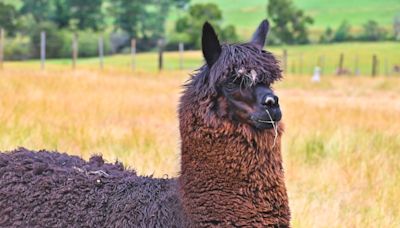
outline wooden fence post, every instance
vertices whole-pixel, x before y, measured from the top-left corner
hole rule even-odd
[[[374,78],[376,76],[378,72],[377,73],[378,61],[376,54],[374,54],[372,58],[372,70],[371,74]]]
[[[45,69],[46,53],[46,32],[44,31],[42,31],[41,34],[40,52],[41,60],[41,70],[44,70]]]
[[[291,73],[294,74],[296,73],[296,70],[295,61],[293,58],[291,65]]]
[[[325,56],[321,55],[322,56],[319,56],[318,60],[318,64],[317,64],[320,68],[320,75],[323,75],[324,71],[325,60]]]
[[[104,41],[102,35],[100,38],[99,36],[98,44],[99,60],[99,65],[101,70],[103,69],[104,65]]]
[[[336,74],[338,75],[342,75],[343,71],[344,55],[345,54],[341,53],[339,59],[338,67],[337,70]]]
[[[159,71],[162,71],[163,67],[163,52],[164,46],[163,48],[164,43],[163,39],[159,39],[158,42],[159,51],[158,52],[158,67]]]
[[[184,49],[184,45],[181,41],[179,44],[179,61],[180,59],[179,64],[179,69],[182,70],[183,68],[183,59]]]
[[[288,67],[287,64],[288,66],[287,60],[288,62],[288,56],[287,49],[283,49],[282,57],[283,69],[284,74],[285,74],[289,73],[287,71]]]
[[[299,74],[302,75],[303,73],[303,53],[300,53],[299,56]]]
[[[132,58],[131,67],[134,72],[136,65],[136,39],[131,39],[131,54]]]
[[[385,76],[390,76],[389,67],[388,60],[386,57],[384,61],[385,72]]]
[[[355,57],[354,63],[355,61],[354,66],[354,74],[355,76],[359,76],[360,75],[359,64],[359,57],[357,54]]]
[[[4,39],[5,35],[3,34],[5,33],[3,28],[0,28],[0,69],[3,69],[4,53]]]
[[[78,38],[76,33],[75,32],[73,36],[72,47],[72,66],[74,70],[76,67],[77,60],[78,56]]]

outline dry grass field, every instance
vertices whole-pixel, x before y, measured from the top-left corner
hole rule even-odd
[[[286,130],[283,140],[283,150],[286,178],[293,218],[293,227],[400,227],[400,133],[400,78],[341,77],[325,76],[320,84],[312,84],[309,77],[289,76],[275,85],[275,90],[280,97]],[[87,158],[92,154],[102,153],[108,161],[120,160],[130,167],[134,168],[141,174],[160,176],[176,176],[179,172],[179,136],[176,110],[181,86],[188,77],[188,72],[170,71],[164,73],[132,72],[128,69],[108,68],[102,71],[81,67],[75,71],[49,66],[44,73],[29,65],[10,64],[0,72],[0,151],[11,150],[20,146],[32,149],[45,149],[62,151]]]

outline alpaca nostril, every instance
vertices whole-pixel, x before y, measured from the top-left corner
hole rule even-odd
[[[275,98],[272,96],[266,96],[264,100],[263,105],[269,106],[273,106],[276,102]]]

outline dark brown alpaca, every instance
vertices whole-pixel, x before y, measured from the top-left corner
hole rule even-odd
[[[282,76],[276,60],[270,53],[262,50],[268,30],[268,22],[264,21],[255,33],[251,42],[246,44],[220,45],[213,29],[209,24],[205,24],[203,31],[203,53],[207,63],[189,82],[181,99],[179,114],[182,143],[181,175],[179,179],[181,198],[185,214],[191,223],[196,227],[220,226],[225,227],[289,227],[290,214],[282,164],[280,140],[283,129],[282,124],[278,123],[281,117],[277,98],[270,89],[270,85]],[[270,119],[277,121],[277,139],[274,143],[275,134]]]
[[[180,177],[176,179],[161,179],[137,176],[134,171],[125,169],[121,163],[112,164],[104,163],[101,157],[95,156],[88,162],[74,156],[46,151],[34,152],[22,149],[7,153],[0,153],[0,227],[283,227],[290,227],[290,214],[284,179],[282,164],[280,138],[283,130],[278,99],[269,86],[282,76],[277,62],[271,53],[262,50],[268,30],[268,21],[263,21],[255,33],[251,42],[243,44],[225,44],[221,46],[211,25],[206,23],[203,28],[202,45],[206,63],[189,81],[182,96],[179,111],[182,156]]]

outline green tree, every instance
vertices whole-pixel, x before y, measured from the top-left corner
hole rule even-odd
[[[50,0],[22,0],[22,6],[20,9],[20,13],[23,14],[31,14],[35,20],[37,22],[41,22],[49,19],[49,18],[51,14],[51,7]]]
[[[114,19],[114,24],[116,29],[120,29],[128,33],[132,38],[138,38],[139,34],[139,25],[143,16],[143,12],[145,12],[146,2],[145,0],[113,0],[110,8],[110,12]]]
[[[46,21],[50,21],[56,24],[60,28],[65,28],[74,24],[78,30],[88,29],[99,30],[103,24],[103,17],[102,6],[103,0],[22,0],[22,6],[20,10],[20,15],[32,15],[35,21],[38,23]]]
[[[141,40],[141,44],[140,48],[149,49],[147,48],[153,47],[157,40],[164,37],[166,20],[171,7],[183,8],[190,0],[113,0],[111,2],[110,13],[114,18],[114,30],[121,30],[128,33],[130,37]]]
[[[239,39],[238,38],[235,27],[233,25],[229,25],[223,28],[222,27],[221,40],[224,41],[231,42],[235,42]]]
[[[77,23],[77,28],[81,30],[88,29],[98,30],[102,27],[103,23],[103,18],[104,16],[102,12],[102,6],[103,0],[67,0],[68,6],[70,13],[70,22],[74,19]]]
[[[394,37],[395,40],[400,40],[400,14],[396,15],[398,16],[395,16],[393,23]]]
[[[303,11],[296,8],[293,4],[292,0],[269,0],[267,7],[267,12],[269,17],[273,23],[272,30],[282,43],[291,44],[303,44],[309,42],[307,26],[313,24],[313,19],[309,16],[305,15]]]
[[[53,22],[60,28],[67,28],[69,25],[71,16],[70,13],[68,4],[68,0],[54,0],[54,8],[53,13],[50,17]]]
[[[334,33],[333,29],[331,27],[327,27],[323,34],[321,36],[319,42],[322,43],[328,43],[332,42]]]
[[[333,41],[338,42],[340,42],[352,40],[351,32],[351,28],[350,24],[346,21],[343,21],[336,31],[334,35]]]
[[[7,33],[12,34],[14,34],[16,27],[17,12],[13,5],[6,4],[2,2],[0,2],[0,27],[1,27],[7,31]]]
[[[172,2],[171,0],[156,0],[152,1],[145,12],[143,12],[142,18],[141,34],[143,39],[147,40],[151,39],[155,40],[164,37],[165,31],[165,25],[166,21]]]
[[[212,3],[205,4],[196,4],[191,6],[188,11],[188,14],[180,18],[176,21],[175,28],[176,32],[182,34],[187,34],[188,38],[187,40],[189,47],[200,48],[200,42],[202,27],[204,22],[207,21],[213,24],[214,27],[220,37],[219,37],[222,41],[233,42],[237,41],[237,37],[234,25],[229,25],[224,28],[223,29],[220,25],[223,19],[221,11],[216,4]]]
[[[370,20],[365,24],[363,26],[363,32],[361,36],[362,41],[363,40],[372,41],[376,41],[385,39],[387,33],[385,29],[379,26],[379,25],[376,21],[372,20]]]
[[[176,6],[176,8],[180,9],[184,9],[190,1],[191,0],[172,0],[174,5]]]

